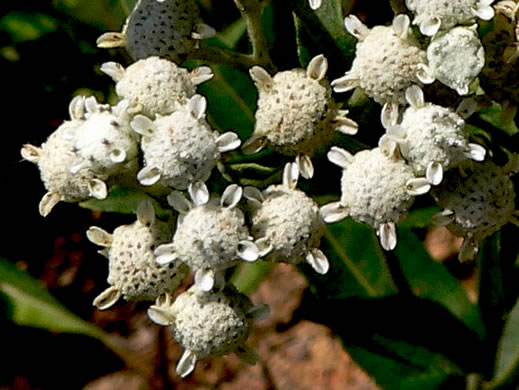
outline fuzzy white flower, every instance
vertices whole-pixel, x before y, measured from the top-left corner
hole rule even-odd
[[[490,20],[494,15],[494,11],[491,5],[495,0],[454,0],[450,1],[440,0],[406,0],[407,7],[416,15],[413,20],[413,24],[417,24],[422,34],[429,36],[433,36],[440,30],[447,30],[459,24],[473,24],[477,18],[485,20]]]
[[[145,200],[139,206],[137,210],[137,221],[130,225],[120,226],[111,234],[96,226],[91,227],[87,232],[87,236],[90,241],[106,248],[99,252],[103,254],[109,259],[109,268],[108,283],[111,285],[94,300],[94,305],[102,310],[107,309],[116,303],[121,296],[128,301],[154,300],[163,294],[172,294],[188,274],[188,267],[181,263],[174,263],[164,266],[160,266],[155,262],[154,249],[171,238],[172,230],[169,224],[156,219],[154,210],[151,201]]]
[[[326,274],[330,266],[326,257],[318,248],[325,229],[325,223],[321,215],[319,207],[315,201],[300,190],[296,189],[299,172],[298,164],[290,163],[285,166],[282,185],[272,185],[262,192],[253,187],[245,187],[245,196],[256,204],[256,209],[253,214],[251,230],[260,250],[260,256],[269,261],[297,264],[303,262],[310,264],[319,274]]]
[[[477,25],[467,27],[456,27],[443,34],[436,35],[427,48],[427,54],[428,64],[434,77],[447,86],[456,90],[461,95],[466,95],[469,91],[469,85],[478,75],[482,69],[485,63],[485,56],[483,46],[476,32]]]
[[[157,114],[164,116],[170,114],[177,108],[178,104],[185,104],[196,92],[196,86],[212,78],[213,74],[210,68],[206,66],[196,68],[190,72],[186,69],[180,67],[168,60],[154,56],[137,61],[125,69],[120,64],[113,62],[104,63],[101,67],[101,71],[111,76],[116,82],[116,92],[118,96],[129,101],[128,111],[133,115],[140,113],[154,119]]]
[[[384,135],[377,148],[358,152],[353,156],[343,149],[333,146],[328,154],[329,160],[344,169],[341,181],[342,193],[340,201],[331,203],[322,207],[322,213],[326,222],[335,222],[349,216],[358,222],[366,223],[377,230],[382,247],[386,250],[391,250],[396,247],[397,239],[395,225],[406,216],[407,211],[414,201],[414,196],[426,193],[431,188],[426,178],[416,178],[412,169],[399,155],[396,143]]]
[[[168,202],[181,214],[172,243],[161,245],[155,252],[157,263],[162,264],[179,261],[186,264],[195,271],[195,284],[203,291],[210,291],[216,282],[220,287],[223,281],[221,271],[234,265],[241,260],[249,262],[257,260],[259,253],[257,246],[253,243],[246,225],[243,213],[237,206],[242,196],[243,189],[235,184],[228,186],[224,192],[219,202],[210,199],[207,187],[200,182],[189,185],[189,192],[193,203],[189,202],[180,192],[174,191],[168,197]]]
[[[384,112],[388,104],[405,105],[405,91],[410,85],[425,83],[432,83],[434,79],[426,65],[426,53],[418,46],[409,27],[410,21],[406,14],[396,15],[391,26],[376,26],[369,30],[357,17],[351,15],[345,18],[345,25],[348,32],[358,39],[356,47],[356,54],[351,70],[347,72],[345,76],[335,80],[331,84],[336,92],[344,92],[358,87],[377,102],[385,106]]]
[[[182,377],[186,377],[194,370],[197,360],[233,353],[237,354],[245,363],[254,364],[257,360],[257,354],[248,348],[245,343],[252,330],[253,322],[264,318],[269,312],[267,305],[254,305],[246,295],[240,293],[230,285],[220,292],[203,292],[194,286],[177,297],[173,303],[170,296],[148,309],[148,315],[154,322],[164,326],[172,326],[174,338],[185,350],[176,367],[176,373]]]
[[[423,92],[419,86],[411,86],[406,92],[406,98],[410,106],[404,111],[401,124],[389,127],[386,134],[399,144],[400,152],[413,168],[416,174],[420,176],[425,175],[431,184],[436,185],[442,181],[444,171],[467,159],[482,161],[486,153],[485,149],[477,144],[469,143],[468,136],[465,131],[465,122],[462,117],[451,109],[424,102]],[[468,105],[465,104],[459,107],[462,109]]]
[[[202,95],[194,95],[189,102],[168,116],[158,116],[154,121],[142,115],[135,116],[130,125],[138,133],[142,135],[141,146],[144,155],[145,167],[139,171],[137,178],[142,185],[150,186],[160,181],[164,185],[179,189],[186,189],[190,183],[197,181],[207,181],[222,152],[228,151],[238,148],[241,142],[235,133],[229,132],[220,135],[210,127],[205,118],[207,101]]]
[[[498,230],[509,221],[519,225],[518,212],[514,211],[515,203],[515,192],[513,182],[509,176],[517,169],[515,166],[519,160],[516,155],[504,169],[490,161],[474,164],[469,161],[462,165],[460,171],[452,170],[441,185],[433,191],[433,195],[444,210],[435,216],[432,220],[439,225],[445,225],[454,234],[464,238],[464,242],[459,254],[459,260],[465,261],[474,259],[478,251],[480,241]]]
[[[215,36],[215,30],[200,22],[198,5],[195,0],[138,0],[127,20],[121,33],[109,32],[100,36],[97,41],[98,47],[104,48],[125,47],[132,58],[136,60],[154,56],[167,58],[177,63],[184,61],[189,54],[198,47],[198,41]]]
[[[347,134],[355,134],[357,130],[357,124],[346,117],[347,111],[337,109],[331,95],[331,88],[325,77],[328,66],[328,62],[322,54],[312,59],[306,69],[295,69],[287,71],[279,72],[272,77],[261,67],[255,66],[250,69],[250,74],[259,92],[259,96],[257,104],[255,129],[251,137],[244,143],[243,148],[246,153],[255,153],[261,150],[266,144],[284,155],[296,156],[303,177],[308,178],[313,177],[313,168],[310,157],[328,147],[336,136],[338,131]]]

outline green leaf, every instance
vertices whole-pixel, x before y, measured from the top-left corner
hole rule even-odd
[[[441,211],[441,208],[437,206],[429,206],[431,207],[420,208],[414,209],[410,211],[407,217],[400,224],[400,226],[410,228],[425,228],[431,226],[432,222],[432,217],[436,214]]]
[[[399,260],[402,271],[410,286],[413,292],[416,296],[429,299],[442,305],[469,327],[483,338],[484,330],[484,326],[482,322],[478,306],[470,302],[465,291],[461,286],[458,280],[452,276],[444,266],[434,261],[426,251],[421,240],[409,229],[401,225],[398,230],[398,244],[395,250],[395,254]]]
[[[357,223],[348,218],[341,222],[327,226],[321,249],[329,259],[330,269],[326,275],[320,275],[308,266],[301,267],[310,284],[311,288],[315,294],[324,299],[358,296],[371,297],[387,295],[397,291],[390,278],[382,253],[372,229],[365,225]]]
[[[519,131],[512,117],[507,117],[507,110],[504,110],[500,104],[493,102],[492,106],[487,108],[483,108],[478,111],[479,117],[493,126],[511,136],[518,133]]]
[[[36,40],[46,34],[57,30],[59,23],[57,20],[46,14],[38,12],[32,13],[10,12],[2,17],[0,20],[0,29],[9,32],[14,43],[18,43],[27,41]]]
[[[107,198],[102,200],[94,199],[90,199],[79,203],[80,206],[94,211],[119,213],[124,214],[135,214],[138,206],[142,201],[147,199],[152,201],[157,216],[162,219],[169,219],[173,214],[173,210],[162,208],[155,199],[146,193],[133,188],[119,187],[115,186],[110,192]]]
[[[491,389],[496,389],[501,388],[506,385],[507,386],[513,383],[515,386],[519,386],[519,300],[513,308],[507,318],[503,333],[498,346],[497,361],[495,375]]]
[[[81,334],[90,336],[105,342],[108,336],[102,330],[78,317],[72,313],[50,294],[46,288],[38,281],[26,273],[18,270],[14,264],[5,259],[0,258],[0,294],[4,296],[8,301],[9,309],[8,315],[10,319],[18,325],[27,326],[45,329],[54,332],[60,332]]]

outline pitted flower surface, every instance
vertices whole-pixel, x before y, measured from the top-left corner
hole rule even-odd
[[[345,25],[348,32],[358,39],[355,58],[350,71],[344,76],[331,82],[335,92],[344,92],[358,87],[378,103],[384,105],[392,103],[399,105],[405,105],[405,90],[411,85],[434,82],[434,77],[427,71],[425,51],[419,48],[409,28],[410,21],[406,15],[399,15],[394,18],[392,26],[377,26],[369,29],[356,17],[351,15],[345,18]]]
[[[439,0],[406,0],[406,6],[416,15],[413,20],[413,24],[417,24],[424,35],[433,36],[440,30],[447,30],[459,24],[473,24],[477,18],[485,20],[490,20],[494,15],[494,11],[491,5],[495,0],[455,0],[451,1]]]
[[[116,83],[116,92],[118,96],[129,101],[129,113],[134,114],[142,114],[154,119],[157,114],[164,116],[172,113],[178,105],[186,103],[196,92],[196,86],[212,78],[213,74],[209,67],[199,67],[190,72],[186,69],[180,67],[168,60],[154,56],[137,61],[125,69],[119,63],[109,62],[102,65],[101,70],[112,77]]]
[[[98,103],[94,97],[82,98],[77,100],[76,110],[80,110],[79,106],[83,104],[81,120],[84,122],[78,126],[68,127],[64,136],[73,142],[76,158],[70,169],[74,173],[86,167],[101,175],[116,173],[124,168],[126,164],[137,158],[138,150],[137,135],[131,130],[129,122],[130,118],[127,110],[128,102],[123,100],[113,107],[108,105]]]
[[[448,175],[446,179],[433,193],[437,203],[445,209],[432,219],[439,225],[446,225],[448,229],[456,235],[465,238],[459,257],[461,261],[473,259],[477,253],[480,240],[493,233],[509,222],[519,223],[514,207],[515,193],[513,182],[509,176],[508,167],[502,168],[490,161],[475,164],[468,162],[462,165],[461,173],[454,171]]]
[[[315,201],[300,190],[296,189],[299,171],[298,165],[288,163],[285,168],[282,185],[272,185],[262,192],[252,187],[246,187],[245,192],[246,197],[254,203],[256,207],[252,219],[252,232],[260,251],[260,255],[268,261],[281,262],[296,264],[303,262],[309,263],[318,273],[325,274],[328,270],[329,266],[327,258],[318,248],[325,229],[325,224],[318,205]]]
[[[267,144],[284,155],[297,156],[303,177],[309,178],[314,174],[310,158],[315,154],[323,151],[334,139],[339,131],[346,134],[355,134],[357,130],[357,124],[346,117],[347,111],[337,109],[331,95],[331,88],[325,77],[328,66],[325,56],[320,55],[313,58],[308,65],[307,69],[295,69],[287,71],[279,72],[272,77],[262,68],[258,66],[251,68],[250,73],[259,91],[259,95],[255,117],[256,121],[254,133],[246,142],[243,147],[247,153],[254,153],[259,151]]]
[[[238,148],[241,142],[235,133],[229,132],[220,135],[210,127],[205,118],[206,104],[205,98],[199,95],[194,95],[189,102],[171,114],[163,117],[158,115],[154,121],[142,115],[138,115],[132,120],[131,125],[134,131],[142,135],[141,146],[144,155],[145,167],[139,171],[137,177],[140,183],[147,186],[152,185],[160,181],[164,185],[178,189],[186,189],[190,183],[197,181],[207,181],[222,152]]]
[[[199,9],[195,0],[139,0],[128,17],[121,33],[108,32],[100,36],[97,41],[97,45],[102,48],[125,47],[132,58],[137,60],[153,56],[167,58],[177,63],[184,61],[189,54],[198,47],[198,41],[214,36],[215,32],[212,28],[200,22]]]
[[[257,358],[256,354],[247,347],[245,343],[251,331],[254,320],[259,319],[268,313],[268,308],[262,305],[254,306],[247,296],[238,292],[234,287],[230,286],[221,291],[208,293],[203,292],[194,286],[187,291],[179,295],[173,302],[166,300],[150,307],[148,314],[153,321],[165,326],[172,326],[174,338],[185,350],[177,366],[177,374],[184,377],[190,374],[193,370],[197,360],[231,353],[235,353],[248,363],[254,364]]]
[[[172,243],[160,246],[155,252],[158,263],[163,264],[180,261],[186,264],[195,271],[195,283],[201,290],[208,291],[212,289],[215,283],[221,281],[221,271],[234,265],[241,260],[254,261],[258,258],[258,249],[250,237],[243,213],[237,206],[242,196],[242,188],[234,184],[226,188],[219,202],[210,199],[207,187],[201,181],[190,185],[189,190],[193,203],[189,202],[180,192],[174,191],[167,197],[171,206],[181,213]]]
[[[466,95],[469,91],[469,85],[479,74],[485,63],[485,56],[483,46],[476,32],[477,25],[469,27],[454,27],[444,34],[438,35],[432,40],[427,49],[427,57],[429,66],[436,79],[445,85],[456,90],[461,95]]]
[[[414,195],[419,195],[427,192],[431,188],[426,178],[416,178],[411,167],[399,156],[395,142],[384,137],[377,148],[358,152],[353,156],[344,150],[333,146],[328,156],[331,161],[343,168],[343,173],[341,181],[342,194],[339,202],[332,203],[323,207],[323,213],[326,221],[336,221],[348,216],[352,217],[355,221],[366,223],[377,230],[383,249],[392,250],[396,245],[396,233],[395,224],[405,217],[414,200]]]
[[[476,161],[482,161],[486,153],[485,149],[477,144],[469,143],[468,136],[465,131],[465,122],[462,117],[451,109],[425,102],[422,90],[416,86],[412,86],[406,92],[406,99],[410,105],[403,114],[403,118],[401,123],[388,129],[387,134],[398,142],[403,157],[411,164],[416,174],[420,176],[425,175],[431,183],[436,185],[441,182],[444,171],[467,159],[472,159]]]
[[[88,239],[98,245],[105,247],[101,252],[109,259],[109,269],[108,282],[111,286],[99,295],[94,301],[94,305],[103,310],[112,306],[121,297],[128,301],[152,301],[164,294],[172,294],[188,274],[188,267],[180,262],[162,266],[158,265],[155,260],[154,249],[160,245],[170,240],[172,233],[172,229],[169,224],[156,219],[151,201],[147,200],[141,203],[137,211],[137,221],[130,225],[118,226],[111,235],[99,227],[91,227],[87,232]]]
[[[107,176],[94,173],[90,168],[85,166],[72,173],[70,168],[77,158],[73,141],[67,138],[67,134],[83,125],[83,98],[77,97],[71,101],[69,108],[71,119],[66,121],[56,129],[40,147],[27,144],[23,146],[21,153],[23,158],[37,164],[40,171],[41,178],[47,191],[39,205],[39,211],[42,216],[48,215],[54,206],[60,201],[69,202],[76,202],[91,197],[102,199],[106,198],[108,192],[105,180]]]

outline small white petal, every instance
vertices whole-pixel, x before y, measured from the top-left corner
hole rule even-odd
[[[140,223],[146,226],[151,226],[155,221],[155,211],[152,203],[150,199],[146,199],[141,201],[138,206],[136,212],[137,218]]]
[[[216,139],[216,143],[217,147],[220,152],[225,152],[237,149],[241,144],[241,141],[236,133],[232,132],[227,132],[223,134],[222,134]]]
[[[431,17],[433,18],[426,18],[419,23],[419,28],[421,33],[427,36],[433,36],[439,31],[441,24],[441,19],[440,19],[436,17]]]
[[[334,126],[335,130],[347,135],[353,135],[357,134],[358,130],[358,124],[351,119],[346,117],[346,114],[349,112],[346,110],[340,110],[332,121],[332,125]]]
[[[254,242],[258,248],[259,252],[259,257],[263,257],[272,251],[273,247],[269,240],[265,237],[258,239]]]
[[[424,95],[422,90],[419,86],[415,85],[411,85],[413,86],[408,87],[405,92],[405,97],[408,103],[415,108],[420,108],[425,106],[425,104]]]
[[[387,251],[393,250],[396,246],[397,242],[397,237],[395,224],[392,222],[387,222],[379,226],[378,235],[379,235],[380,243],[383,249]]]
[[[176,367],[176,372],[180,377],[184,378],[193,372],[197,361],[197,356],[192,352],[188,350],[185,350]]]
[[[118,32],[109,32],[101,35],[96,41],[97,47],[102,48],[111,48],[122,47],[126,46],[127,41],[126,40],[126,35]]]
[[[175,319],[169,308],[153,305],[148,308],[147,313],[148,317],[155,323],[162,326],[169,326],[173,324]]]
[[[466,156],[471,159],[475,161],[483,161],[485,158],[486,152],[485,148],[478,144],[473,143],[469,143],[469,151],[465,153]]]
[[[477,110],[477,104],[474,99],[470,98],[464,98],[457,108],[456,111],[457,114],[464,119],[468,118],[471,115]]]
[[[238,256],[242,259],[248,262],[252,262],[256,261],[259,257],[259,250],[255,243],[254,243],[250,241],[243,240],[239,242],[238,251]]]
[[[266,70],[259,66],[254,66],[248,71],[257,88],[261,90],[267,91],[272,89],[274,82],[270,74]]]
[[[439,185],[443,179],[443,168],[441,164],[437,162],[430,162],[426,170],[426,177],[430,184],[435,185]]]
[[[69,114],[72,120],[73,119],[83,119],[84,117],[85,110],[84,103],[85,97],[80,95],[79,96],[75,96],[71,101],[69,105]]]
[[[194,69],[189,73],[189,77],[191,81],[195,86],[200,84],[213,78],[214,76],[213,72],[209,66],[201,66]]]
[[[175,253],[175,246],[172,242],[167,244],[163,244],[157,247],[154,252],[155,258],[155,262],[159,265],[166,265],[178,259]]]
[[[331,86],[332,86],[334,91],[338,93],[346,92],[355,88],[359,86],[360,81],[358,76],[350,72],[349,71],[346,75],[340,78],[336,79],[331,82]]]
[[[181,192],[177,191],[172,191],[167,197],[168,204],[173,207],[176,211],[182,214],[187,214],[192,207],[191,203],[189,201]]]
[[[430,189],[431,185],[428,179],[424,178],[414,178],[416,179],[411,179],[407,181],[406,186],[407,192],[411,195],[415,196],[420,195],[427,193]]]
[[[121,64],[114,62],[106,62],[101,65],[100,70],[104,73],[111,77],[115,82],[122,80],[125,74],[125,70],[123,66]]]
[[[479,2],[476,9],[471,9],[471,12],[476,16],[483,20],[491,20],[494,16],[494,10],[491,6],[480,3]]]
[[[265,199],[261,191],[255,187],[251,186],[246,186],[244,189],[243,196],[250,201],[251,201],[257,204],[261,204]]]
[[[326,58],[322,55],[315,56],[310,62],[307,67],[307,71],[306,72],[308,77],[315,80],[319,81],[324,79],[328,68],[328,62]]]
[[[242,146],[242,150],[245,154],[249,155],[257,153],[262,150],[265,146],[267,142],[267,141],[266,137],[262,136],[253,135],[247,141],[246,140]]]
[[[299,168],[298,164],[294,163],[287,163],[284,169],[282,182],[285,187],[291,189],[295,189],[297,185],[299,174]]]
[[[409,17],[405,14],[399,14],[393,19],[392,26],[393,30],[397,36],[398,36],[402,39],[406,39],[407,36],[409,31],[410,21]]]
[[[112,162],[117,163],[121,163],[125,161],[127,155],[125,150],[118,148],[114,148],[110,153],[109,155]]]
[[[195,119],[200,119],[204,117],[206,111],[207,105],[207,101],[205,97],[201,95],[197,94],[196,94],[189,100],[188,105],[190,111],[192,115]]]
[[[405,141],[407,137],[407,130],[403,127],[399,125],[395,125],[390,127],[386,130],[386,135],[395,141],[400,144],[401,143],[405,142]]]
[[[21,150],[21,156],[26,160],[34,163],[38,163],[41,153],[41,148],[34,146],[30,144],[24,144]]]
[[[232,208],[236,206],[242,198],[243,192],[243,188],[235,184],[230,184],[224,191],[221,198],[220,203],[222,207]]]
[[[309,5],[312,10],[315,10],[319,8],[322,4],[322,0],[309,0]]]
[[[398,156],[398,143],[392,137],[387,134],[385,134],[379,139],[378,146],[380,149],[388,158],[392,158]]]
[[[461,262],[465,262],[474,260],[478,253],[479,249],[477,244],[472,237],[467,237],[469,238],[465,238],[461,248],[458,254],[458,258]]]
[[[211,290],[215,284],[215,278],[214,271],[207,269],[200,269],[195,272],[195,284],[199,290],[206,292]]]
[[[42,197],[42,198],[40,202],[39,203],[39,212],[41,216],[45,217],[49,214],[56,204],[60,201],[61,201],[61,197],[58,193],[48,192]]]
[[[324,205],[320,208],[320,213],[323,219],[327,223],[332,223],[340,221],[347,217],[349,214],[349,209],[341,204],[340,202],[335,202]]]
[[[445,226],[450,224],[454,221],[455,217],[454,213],[452,210],[446,209],[432,216],[432,223],[438,226]]]
[[[97,245],[105,247],[109,247],[112,245],[113,237],[112,235],[101,228],[96,226],[92,226],[87,230],[86,235],[89,241]]]
[[[306,179],[310,179],[313,177],[314,173],[314,168],[310,157],[306,155],[298,155],[296,158],[296,164],[299,168],[299,172],[300,172],[302,177]]]
[[[381,122],[384,128],[388,128],[394,125],[396,125],[397,121],[398,121],[399,113],[398,105],[391,102],[385,102],[381,111]]]
[[[149,136],[153,135],[154,129],[153,121],[147,117],[143,115],[136,115],[130,123],[131,128],[137,133],[143,136]]]
[[[341,168],[345,169],[353,162],[353,157],[350,153],[343,149],[335,146],[332,146],[327,155],[328,160]]]
[[[155,166],[146,166],[138,172],[137,177],[138,181],[143,185],[146,186],[150,186],[156,183],[161,179],[162,173],[160,168]]]
[[[106,183],[101,180],[97,179],[91,179],[88,184],[89,196],[91,196],[97,199],[102,200],[107,198],[108,194],[108,189]]]
[[[314,270],[318,273],[323,275],[327,273],[329,269],[329,263],[327,258],[321,250],[317,249],[311,249],[306,256],[307,263],[311,265]]]
[[[93,305],[97,307],[100,310],[105,310],[109,308],[115,304],[121,296],[121,292],[117,289],[113,285],[105,290],[99,295],[94,299]]]
[[[209,200],[210,195],[207,186],[202,181],[198,181],[190,184],[188,188],[188,192],[195,206],[200,206],[206,204]]]
[[[353,15],[348,15],[350,16],[345,17],[344,22],[345,27],[347,31],[357,39],[362,40],[369,34],[369,30],[357,17]]]
[[[191,36],[194,39],[199,40],[208,39],[214,37],[216,34],[216,30],[212,27],[208,25],[203,23],[199,23],[194,26],[194,30],[192,31]]]
[[[435,80],[435,76],[433,70],[428,66],[422,63],[421,63],[417,65],[418,69],[416,75],[417,79],[424,84],[430,84],[434,82]]]

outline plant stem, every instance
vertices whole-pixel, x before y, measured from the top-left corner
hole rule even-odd
[[[225,65],[243,70],[247,70],[251,67],[258,64],[258,60],[252,55],[246,54],[211,46],[201,46],[198,50],[194,50],[190,56],[191,59],[199,60],[204,62],[208,62],[220,65]]]
[[[393,251],[388,251],[382,250],[385,256],[386,262],[389,272],[394,284],[397,288],[399,294],[410,296],[414,295],[412,290],[408,282],[402,269],[399,261],[397,257]]]

